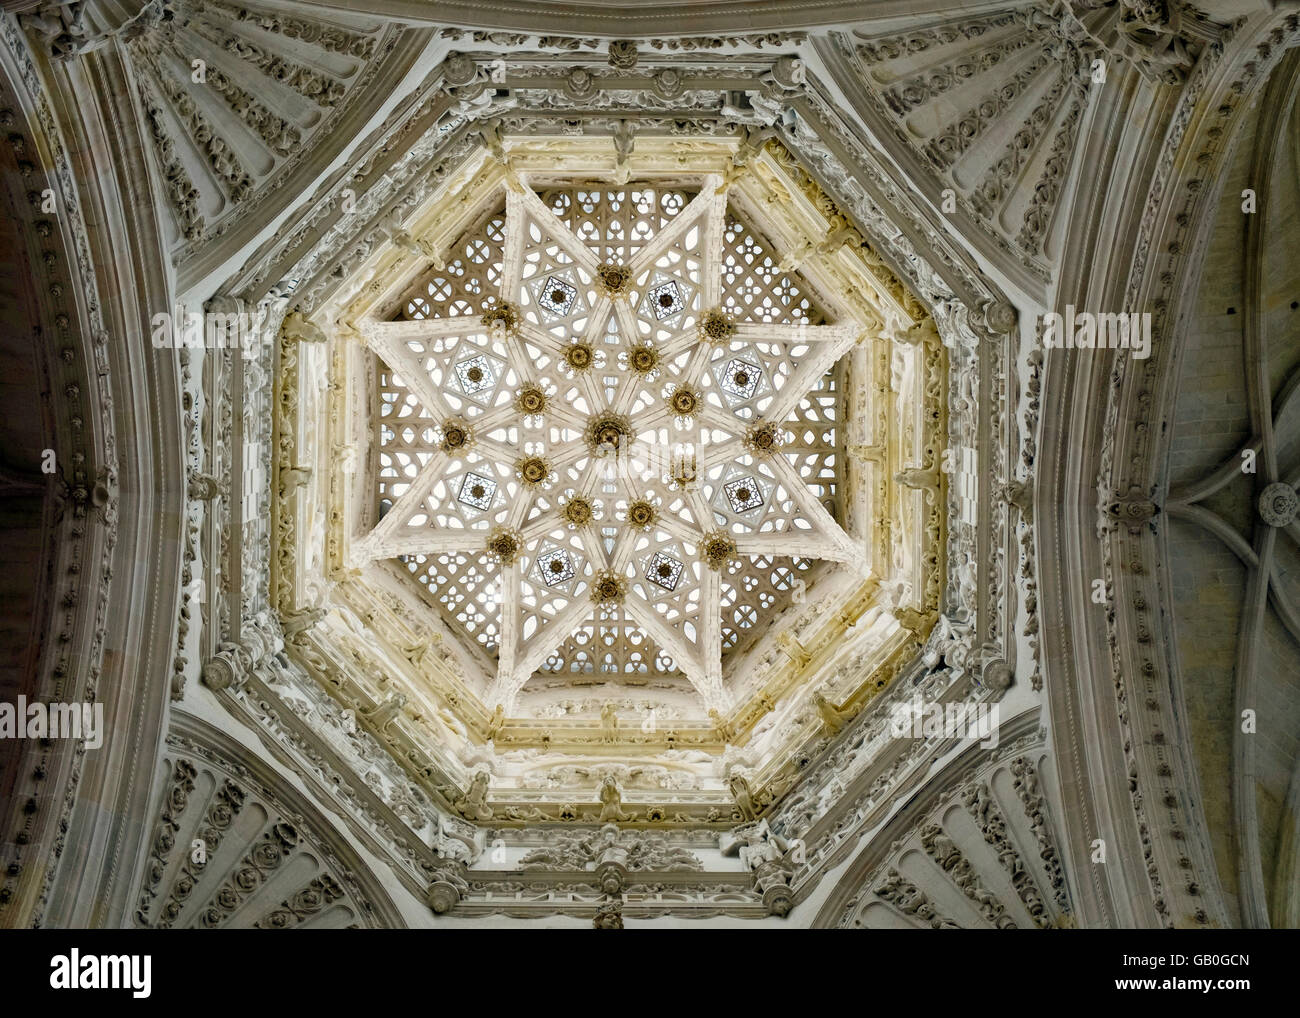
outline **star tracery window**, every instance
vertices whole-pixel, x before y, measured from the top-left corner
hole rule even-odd
[[[487,701],[510,704],[534,674],[680,674],[695,687],[706,709],[725,706],[721,664],[824,563],[857,562],[862,553],[837,522],[842,438],[838,363],[861,332],[854,321],[828,322],[808,283],[782,267],[754,229],[730,208],[715,178],[689,190],[640,184],[513,191],[453,248],[456,258],[420,281],[395,321],[367,324],[367,341],[379,358],[378,524],[360,543],[371,557],[399,557],[441,609],[496,658],[497,675]]]

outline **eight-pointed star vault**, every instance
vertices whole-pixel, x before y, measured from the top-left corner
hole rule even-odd
[[[495,574],[484,598],[498,610],[497,673],[487,701],[510,706],[530,677],[578,626],[616,611],[652,639],[693,684],[706,711],[729,707],[722,677],[723,570],[742,556],[789,556],[865,568],[862,550],[837,524],[781,448],[798,405],[859,338],[863,327],[851,319],[821,325],[741,322],[723,284],[727,197],[722,178],[715,176],[668,222],[621,258],[577,235],[527,186],[505,188],[504,257],[498,286],[486,314],[365,324],[365,339],[437,426],[425,429],[425,444],[388,487],[392,500],[374,529],[353,545],[353,561],[454,552],[479,559],[478,569]]]

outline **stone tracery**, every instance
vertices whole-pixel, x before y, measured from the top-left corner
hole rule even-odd
[[[734,625],[756,622],[755,609],[733,609],[723,644],[723,599],[734,602],[737,587],[754,588],[761,576],[731,569],[724,585],[702,584],[704,570],[739,564],[737,539],[712,536],[718,527],[738,536],[745,551],[810,563],[853,542],[809,494],[803,494],[809,477],[818,483],[818,495],[843,482],[836,454],[843,408],[834,401],[826,408],[828,431],[794,461],[770,456],[760,463],[739,441],[749,430],[759,435],[764,450],[781,444],[808,388],[825,389],[824,373],[861,337],[854,322],[808,324],[825,318],[809,298],[807,285],[776,271],[775,259],[742,230],[710,179],[693,196],[676,189],[554,189],[542,192],[555,211],[578,223],[581,236],[547,213],[538,197],[507,195],[496,255],[486,255],[480,229],[454,246],[479,254],[477,266],[458,263],[458,286],[480,296],[482,315],[473,317],[440,276],[423,284],[404,309],[420,326],[374,324],[367,327],[372,346],[388,354],[380,375],[388,380],[380,407],[381,520],[367,540],[405,559],[412,549],[426,560],[438,558],[443,534],[454,551],[473,557],[475,536],[492,552],[493,524],[524,532],[525,545],[500,560],[500,570],[483,574],[477,597],[449,593],[424,574],[452,617],[473,611],[475,630],[500,667],[488,699],[509,704],[531,675],[517,663],[527,644],[529,665],[539,660],[554,670],[553,637],[542,636],[531,618],[553,616],[558,649],[572,639],[570,631],[609,628],[604,619],[584,620],[583,591],[605,608],[621,601],[636,645],[650,639],[659,649],[650,661],[636,656],[638,672],[686,672],[703,698],[705,710],[725,707],[720,656],[734,641]],[[598,576],[630,580],[633,599],[600,595]],[[606,649],[585,671],[608,671],[608,661],[629,661],[625,646]],[[624,524],[596,527],[596,502]],[[502,645],[506,631],[516,634],[519,648]],[[756,264],[766,275],[761,283],[746,266]]]

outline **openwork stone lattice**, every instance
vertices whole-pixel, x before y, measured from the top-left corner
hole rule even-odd
[[[504,200],[451,248],[457,258],[420,280],[395,321],[367,324],[367,343],[379,355],[379,523],[359,543],[366,556],[402,558],[445,614],[496,657],[497,675],[487,701],[511,705],[533,674],[579,670],[686,676],[707,710],[725,706],[721,658],[790,595],[795,575],[822,561],[859,562],[861,551],[837,523],[842,443],[840,360],[862,333],[853,320],[828,324],[807,283],[783,267],[753,229],[728,207],[727,193],[713,181],[689,190],[640,186],[504,190]],[[439,421],[458,422],[451,442]]]

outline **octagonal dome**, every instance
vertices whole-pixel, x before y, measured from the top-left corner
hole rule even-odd
[[[304,522],[282,593],[325,619],[297,641],[325,678],[341,654],[370,678],[370,698],[402,738],[405,759],[453,807],[476,777],[487,777],[487,812],[498,823],[600,818],[600,783],[615,780],[628,823],[728,824],[751,817],[809,758],[811,747],[850,718],[887,682],[938,606],[941,576],[938,470],[944,357],[937,341],[898,346],[892,336],[919,324],[915,301],[884,286],[862,250],[827,238],[838,227],[832,207],[778,144],[760,148],[737,173],[738,138],[681,145],[651,140],[622,158],[607,139],[505,137],[506,161],[485,148],[420,206],[391,224],[392,242],[357,269],[333,302],[289,326],[333,341],[295,346],[296,406],[281,426],[296,435],[299,462],[326,478],[288,496]],[[848,641],[869,679],[847,682],[823,664]],[[932,468],[928,488],[904,468],[922,460]]]

